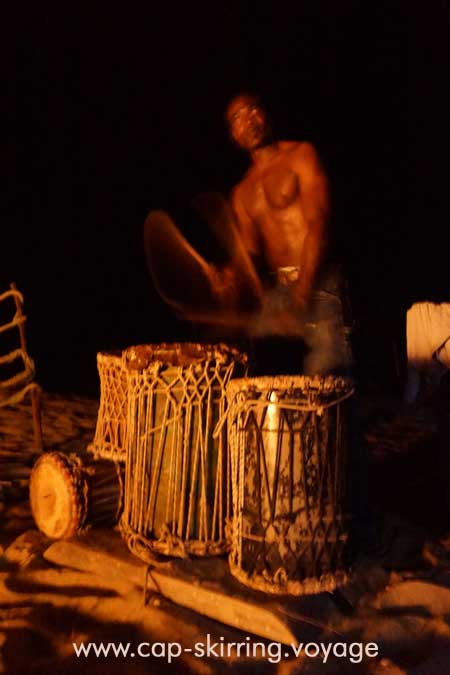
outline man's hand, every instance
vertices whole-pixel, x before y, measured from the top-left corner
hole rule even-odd
[[[235,271],[229,266],[225,266],[220,269],[213,265],[210,265],[209,270],[209,276],[212,290],[217,301],[217,310],[219,311],[225,309],[233,309],[238,305],[239,297]]]

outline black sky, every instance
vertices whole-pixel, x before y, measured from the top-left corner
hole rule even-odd
[[[245,171],[246,161],[228,142],[223,123],[223,108],[232,94],[247,88],[259,92],[271,112],[277,137],[312,140],[320,150],[334,185],[336,239],[351,279],[357,318],[401,317],[408,304],[417,299],[448,299],[450,292],[448,178],[448,91],[450,9],[446,0],[417,5],[405,2],[303,1],[294,4],[232,2],[222,3],[151,6],[144,15],[122,5],[113,7],[98,3],[47,11],[40,6],[11,9],[3,18],[2,41],[4,120],[1,147],[4,207],[1,255],[3,289],[13,279],[25,293],[29,318],[29,342],[43,385],[49,388],[87,391],[96,386],[95,352],[163,339],[193,338],[196,331],[178,322],[156,296],[145,267],[141,242],[143,222],[150,208],[167,208],[194,243],[202,243],[204,232],[194,219],[188,203],[196,193],[208,190],[227,192]]]

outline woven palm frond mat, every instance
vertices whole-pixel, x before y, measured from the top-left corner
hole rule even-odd
[[[42,404],[42,422],[45,448],[53,450],[70,450],[74,443],[86,444],[92,441],[97,418],[98,404],[97,400],[74,395],[64,395],[44,393]],[[0,409],[0,450],[8,450],[20,452],[31,452],[33,445],[33,432],[31,410],[29,402],[24,402],[17,405]]]
[[[28,482],[31,469],[37,457],[34,447],[34,440],[31,407],[26,401],[15,405],[0,408],[0,501],[28,498]],[[45,449],[66,452],[75,452],[84,450],[93,437],[97,418],[98,400],[70,395],[44,394],[42,404],[42,424]]]

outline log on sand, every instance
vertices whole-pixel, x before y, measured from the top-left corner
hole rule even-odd
[[[226,560],[222,558],[177,560],[169,559],[165,562],[158,562],[147,571],[147,566],[137,558],[130,554],[117,533],[109,530],[98,530],[70,540],[54,542],[44,553],[44,558],[51,563],[97,574],[106,578],[118,588],[130,583],[142,590],[146,584],[147,592],[158,594],[179,605],[250,634],[289,645],[298,643],[298,638],[304,639],[306,633],[313,633],[317,638],[326,626],[319,621],[329,619],[331,602],[326,594],[316,598],[296,598],[294,602],[284,598],[278,601],[244,587],[231,577]],[[302,609],[302,599],[308,608],[308,616],[299,613]],[[311,615],[320,618],[312,620]]]

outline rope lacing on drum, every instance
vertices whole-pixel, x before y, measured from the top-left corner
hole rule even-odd
[[[234,399],[229,405],[227,409],[219,420],[214,430],[213,435],[214,438],[218,436],[225,422],[230,418],[238,417],[244,410],[248,410],[243,423],[244,429],[253,410],[267,408],[269,405],[277,408],[302,412],[316,412],[317,415],[321,416],[325,410],[341,403],[352,396],[355,390],[352,387],[348,392],[330,402],[325,403],[315,404],[311,401],[306,405],[290,403],[283,401],[260,400],[249,402],[242,393],[237,393]]]
[[[173,366],[157,361],[151,363],[143,370],[130,367],[128,371],[127,462],[124,515],[120,524],[130,541],[134,539],[133,532],[150,537],[147,548],[178,556],[193,553],[223,552],[228,546],[223,525],[230,514],[231,502],[223,472],[228,470],[227,450],[224,437],[219,438],[216,450],[216,473],[211,486],[209,480],[213,416],[222,417],[226,407],[225,388],[234,373],[238,354],[228,350],[222,355],[220,347],[208,350],[206,359],[180,366]],[[163,461],[168,471],[167,492],[163,523],[160,515],[155,534],[155,520]],[[161,416],[155,425],[156,407],[158,403]],[[170,428],[171,434],[168,442],[167,435]],[[247,361],[242,354],[241,363]]]

